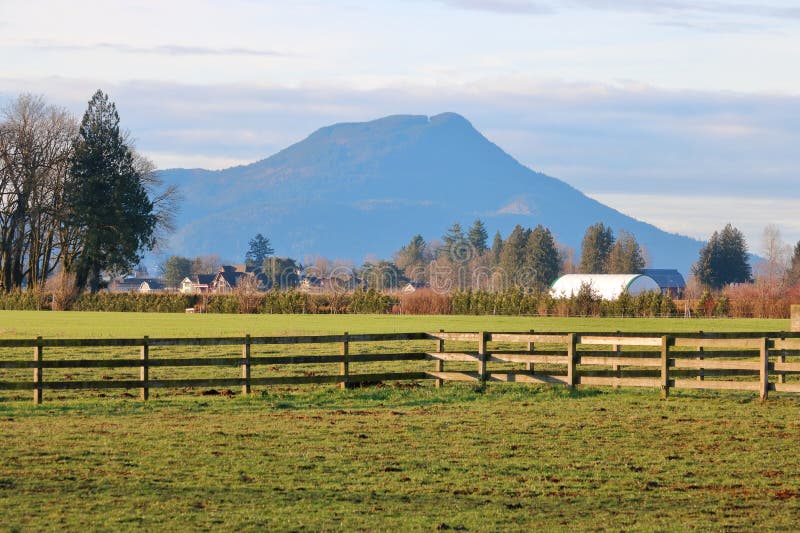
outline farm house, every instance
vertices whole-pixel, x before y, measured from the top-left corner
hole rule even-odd
[[[616,300],[624,291],[633,296],[648,291],[661,291],[657,282],[649,276],[640,274],[568,274],[560,277],[551,285],[551,293],[556,297],[567,297],[578,294],[583,285],[588,284],[592,287],[593,291],[605,300]]]

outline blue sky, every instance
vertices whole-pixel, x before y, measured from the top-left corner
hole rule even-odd
[[[758,252],[761,229],[777,223],[787,241],[800,241],[800,73],[800,7],[788,1],[572,0],[370,0],[270,2],[257,0],[99,1],[64,2],[0,0],[0,104],[22,92],[40,93],[80,115],[93,91],[102,87],[115,100],[140,149],[162,167],[222,168],[261,159],[331,122],[367,120],[396,113],[427,114],[454,111],[466,116],[479,130],[526,165],[559,178],[622,211],[674,231],[703,239],[730,220],[745,231],[752,250]]]

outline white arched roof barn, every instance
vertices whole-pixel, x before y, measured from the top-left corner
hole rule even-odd
[[[656,281],[648,276],[640,274],[568,274],[560,277],[551,285],[551,293],[556,297],[567,297],[578,294],[582,285],[587,284],[591,285],[593,291],[605,300],[616,300],[624,291],[633,296],[652,290],[660,292],[660,288]]]

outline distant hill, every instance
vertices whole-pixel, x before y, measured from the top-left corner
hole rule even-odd
[[[461,115],[447,113],[434,116],[391,116],[364,123],[346,123],[325,127],[265,160],[220,171],[176,169],[163,171],[165,182],[179,185],[185,197],[176,232],[167,247],[173,254],[192,255],[218,253],[225,259],[242,260],[249,239],[259,231],[270,238],[278,254],[301,258],[318,255],[361,262],[368,253],[386,259],[418,232],[428,240],[437,239],[456,221],[468,227],[476,217],[483,219],[492,235],[499,229],[505,238],[515,224],[548,226],[559,241],[578,250],[586,227],[601,220],[618,231],[629,230],[648,249],[653,267],[678,269],[686,275],[702,243],[687,237],[671,234],[623,214],[588,197],[566,183],[523,166],[481,134]]]

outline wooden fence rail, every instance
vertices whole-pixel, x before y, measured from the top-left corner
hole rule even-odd
[[[483,386],[488,382],[557,384],[572,388],[580,385],[655,388],[666,398],[671,389],[709,389],[758,391],[763,402],[770,391],[800,393],[800,333],[672,333],[668,334],[626,333],[440,332],[295,336],[200,338],[77,339],[1,339],[0,349],[33,348],[33,360],[0,359],[0,390],[30,390],[35,403],[42,403],[44,390],[105,389],[139,389],[141,400],[148,400],[150,389],[188,387],[241,387],[242,394],[251,394],[253,386],[316,384],[337,384],[341,387],[392,380],[434,380],[438,387],[446,381],[468,381]],[[138,347],[138,359],[46,359],[47,348],[72,348]],[[242,376],[235,378],[152,379],[150,369],[178,367],[240,367]],[[69,380],[47,380],[47,370],[70,368],[93,369],[139,369],[139,379]],[[241,357],[153,357],[152,347],[206,347],[211,346],[241,346]],[[339,354],[252,356],[253,345],[307,345],[311,344],[340,345]],[[309,364],[337,364],[340,371],[324,375],[252,376],[252,368]],[[434,341],[429,350],[381,353],[351,353],[352,343]],[[432,360],[434,367],[428,371],[352,373],[358,363],[407,362]],[[9,370],[33,369],[33,382],[8,380]],[[457,350],[447,352],[445,343],[457,343]],[[475,364],[474,371],[464,370],[463,363]],[[464,344],[474,344],[476,351],[464,350]],[[502,368],[489,368],[498,364],[506,365]]]

